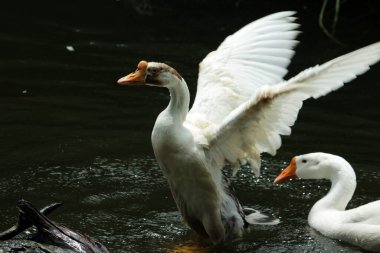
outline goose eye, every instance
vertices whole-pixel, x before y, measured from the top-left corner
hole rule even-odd
[[[307,160],[303,159],[302,162],[303,163],[307,163]]]

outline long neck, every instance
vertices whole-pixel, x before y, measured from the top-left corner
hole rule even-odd
[[[189,110],[190,96],[190,94],[186,83],[183,78],[182,81],[175,85],[169,87],[170,94],[171,98],[170,102],[166,110],[172,117],[174,122],[177,123],[182,124],[184,121]]]
[[[353,195],[356,187],[356,177],[354,172],[352,168],[349,164],[346,164],[344,169],[337,171],[331,174],[330,178],[331,182],[331,187],[327,195],[320,200],[314,205],[313,209],[317,208],[320,209],[334,209],[343,211],[347,206]]]

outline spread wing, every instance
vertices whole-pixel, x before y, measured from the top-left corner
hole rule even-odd
[[[188,113],[185,124],[188,127],[195,133],[209,127],[216,127],[234,110],[243,103],[249,100],[255,93],[260,86],[277,84],[283,80],[283,76],[287,73],[287,67],[294,52],[292,49],[297,43],[294,39],[299,32],[294,30],[300,26],[295,23],[294,12],[288,11],[273,14],[252,22],[224,40],[217,50],[210,53],[207,56],[200,64],[197,92],[192,109]],[[197,136],[202,137],[203,133]],[[201,139],[197,142],[202,143]]]
[[[256,175],[260,173],[260,153],[265,152],[274,155],[276,151],[281,145],[281,139],[280,135],[289,135],[291,131],[290,127],[294,124],[303,101],[311,97],[317,98],[341,87],[348,82],[367,71],[370,65],[374,64],[380,60],[380,42],[368,46],[334,59],[326,63],[305,70],[289,80],[274,86],[262,86],[254,96],[234,110],[219,124],[217,128],[210,129],[206,135],[208,143],[208,153],[215,166],[223,166],[226,161],[238,168],[240,163],[249,162]]]

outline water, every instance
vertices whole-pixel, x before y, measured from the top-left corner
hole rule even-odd
[[[262,3],[261,7],[240,1],[240,6],[225,2],[216,8],[206,3],[201,10],[196,4],[171,4],[152,5],[146,0],[133,11],[129,1],[51,3],[23,1],[6,5],[0,11],[0,88],[0,230],[8,228],[15,222],[17,214],[16,204],[18,199],[25,198],[40,207],[53,202],[61,201],[65,204],[51,215],[52,219],[77,231],[88,234],[100,241],[112,252],[301,252],[361,252],[357,248],[322,236],[309,228],[306,218],[311,205],[328,191],[328,182],[303,181],[273,186],[272,181],[293,155],[315,151],[322,151],[341,155],[351,162],[357,172],[358,187],[349,208],[380,198],[378,184],[380,173],[378,164],[380,135],[379,94],[379,65],[373,68],[348,86],[326,97],[305,103],[290,137],[283,137],[283,145],[276,157],[264,156],[262,175],[255,179],[248,170],[242,170],[234,180],[239,198],[243,204],[280,217],[281,223],[276,226],[257,226],[249,234],[220,248],[215,248],[200,240],[182,223],[167,185],[154,158],[150,142],[150,133],[157,115],[168,104],[169,96],[166,90],[147,87],[119,87],[114,83],[118,78],[134,69],[140,59],[164,61],[176,68],[186,80],[194,95],[198,62],[221,42],[223,38],[245,24],[268,13],[288,9],[298,9],[304,33],[300,38],[302,42],[290,68],[290,76],[302,69],[378,40],[378,23],[374,22],[370,11],[364,19],[343,20],[339,28],[340,38],[349,43],[347,48],[340,48],[329,41],[320,31],[316,24],[319,6],[284,3],[275,9]]]

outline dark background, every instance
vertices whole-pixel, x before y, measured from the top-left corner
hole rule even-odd
[[[89,103],[101,107],[92,94],[98,95],[98,99],[115,104],[112,112],[116,118],[121,118],[122,114],[116,116],[117,110],[121,111],[125,98],[120,90],[114,84],[117,78],[133,69],[140,59],[163,61],[172,65],[185,77],[193,95],[195,94],[197,65],[207,53],[215,49],[224,38],[246,24],[264,15],[283,10],[296,10],[303,33],[299,36],[300,44],[296,49],[297,53],[290,67],[289,77],[303,69],[378,40],[380,23],[379,2],[374,0],[354,1],[342,1],[335,35],[345,46],[337,45],[324,34],[318,23],[322,1],[169,1],[110,1],[4,1],[0,10],[1,48],[0,78],[1,114],[0,136],[3,143],[0,152],[9,157],[17,145],[29,150],[21,150],[26,159],[41,157],[43,161],[54,159],[58,156],[59,160],[69,158],[77,153],[77,148],[87,150],[91,156],[100,152],[121,152],[119,145],[104,148],[98,141],[74,131],[93,123],[90,127],[103,129],[101,138],[108,138],[107,128],[124,127],[118,120],[112,121],[101,117],[94,111],[81,114],[77,109],[85,110]],[[378,107],[378,99],[367,98],[379,90],[378,85],[368,82],[364,87],[355,84],[344,89],[356,93],[358,99],[366,101],[368,107]],[[332,105],[326,103],[326,109],[349,113],[356,109],[352,101],[341,101]],[[335,1],[328,1],[324,19],[325,25],[331,31]],[[39,153],[33,143],[27,143],[28,138],[37,138],[31,141],[50,146],[48,154]],[[31,99],[40,105],[38,112],[27,106]],[[163,107],[151,106],[152,115],[156,115]],[[65,108],[54,109],[55,103],[65,103]],[[65,138],[61,147],[57,146],[56,138]],[[9,160],[17,160],[15,156],[0,163],[8,167]],[[143,134],[144,143],[149,141],[149,134]],[[66,46],[74,46],[74,52],[67,51]],[[46,129],[56,128],[56,132],[46,133]],[[65,149],[64,157],[60,155],[60,147]],[[145,130],[152,129],[150,125],[141,126]],[[158,93],[149,89],[148,96]],[[376,69],[366,75],[375,76]],[[20,150],[16,150],[16,156],[20,156]],[[146,119],[153,123],[155,118]],[[86,84],[78,86],[77,81]],[[14,127],[14,122],[21,123]],[[377,116],[370,113],[369,117]],[[41,124],[37,129],[34,125]],[[30,92],[22,94],[26,90]]]

